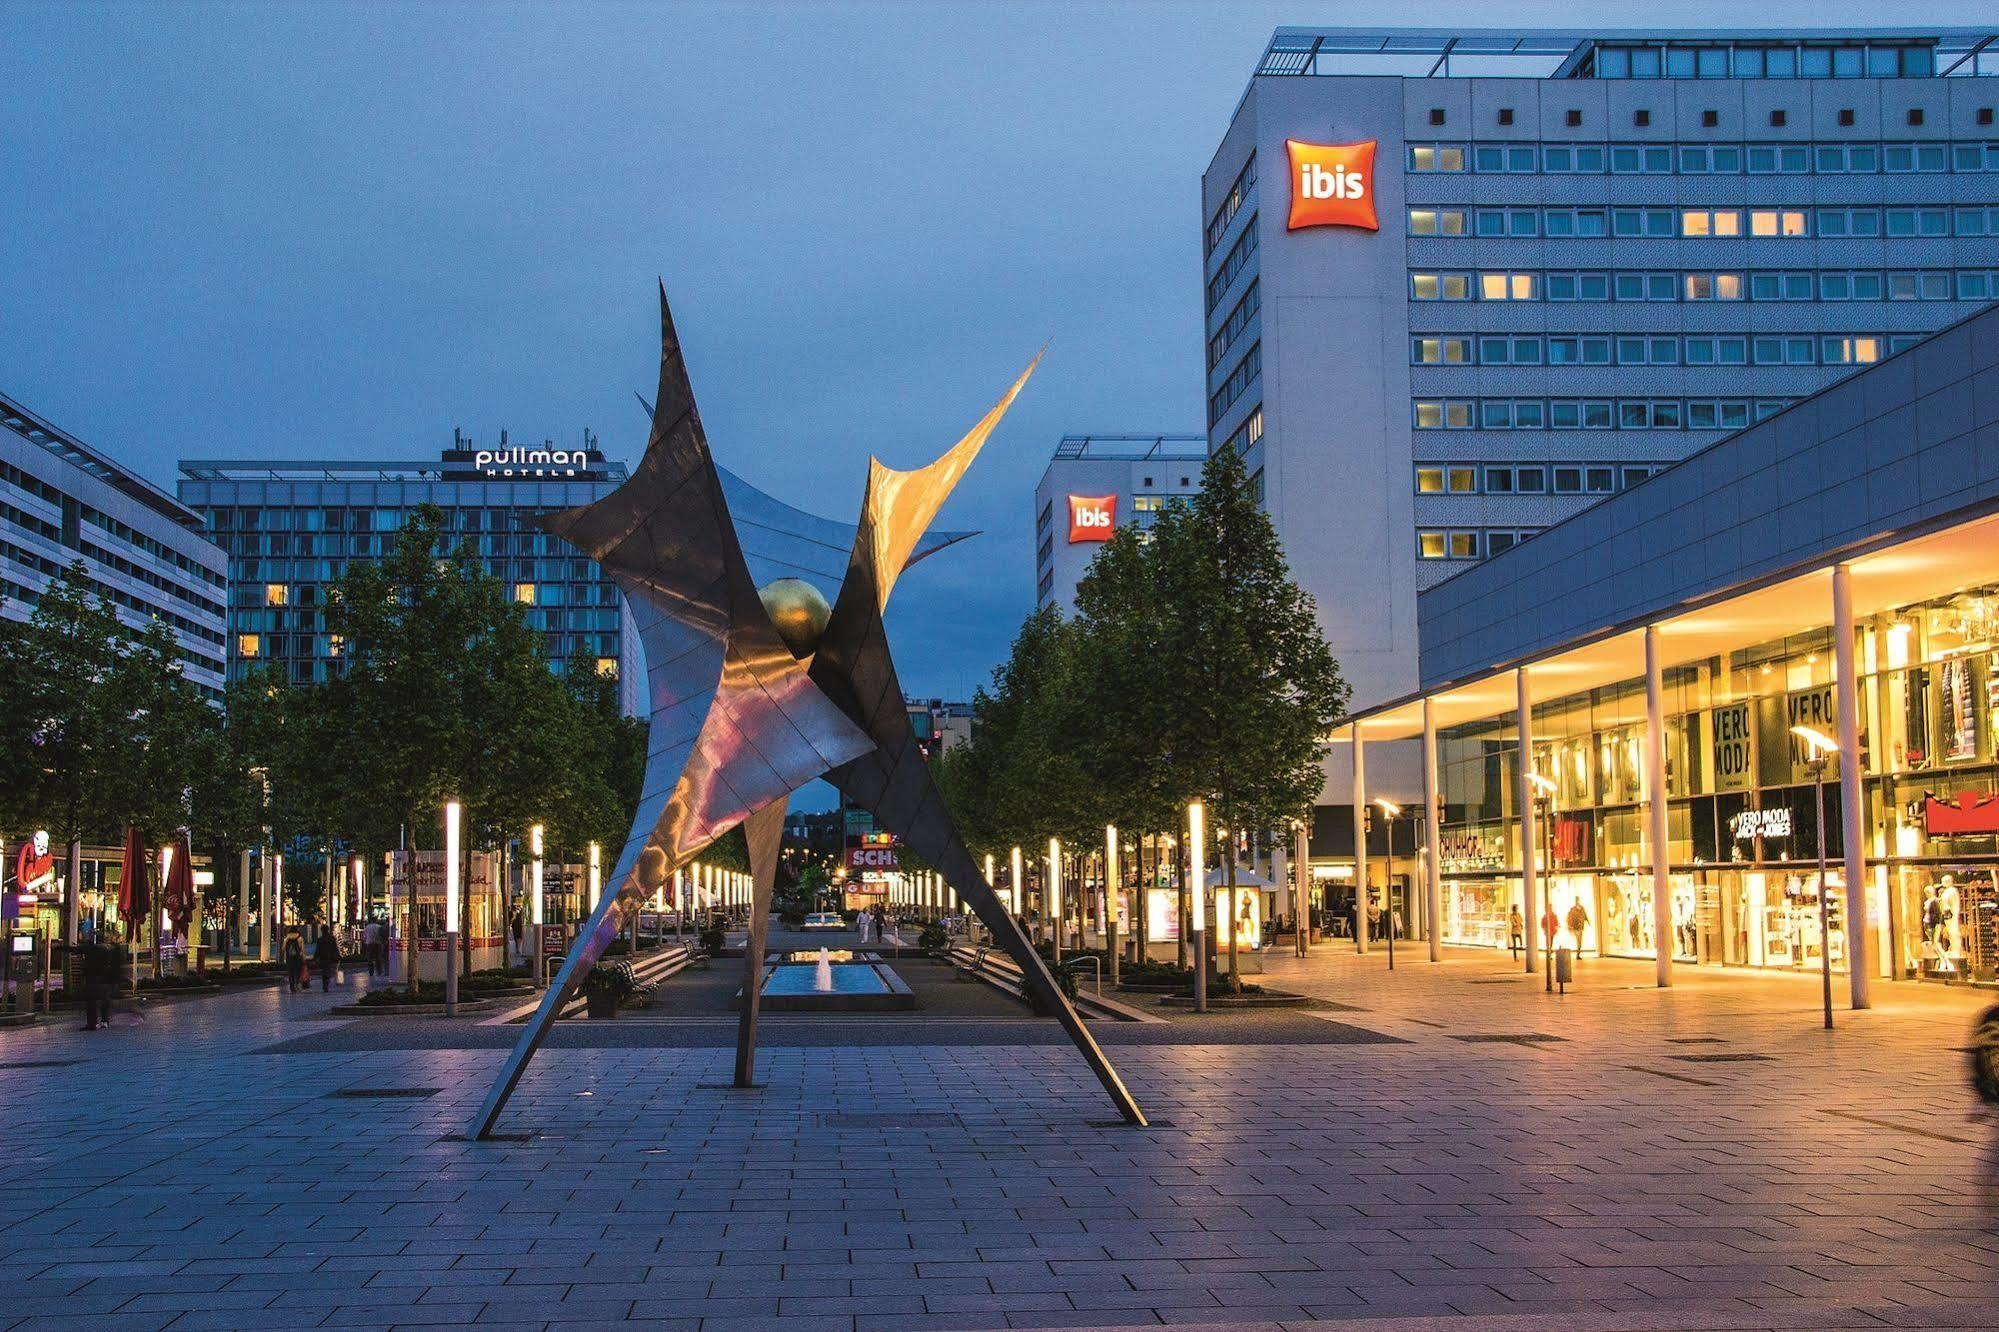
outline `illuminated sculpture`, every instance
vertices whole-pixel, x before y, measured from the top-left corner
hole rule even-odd
[[[743,824],[754,883],[734,1084],[751,1086],[763,949],[786,804],[793,791],[822,776],[941,873],[1021,969],[1026,986],[1059,1020],[1127,1122],[1143,1126],[1145,1117],[967,851],[928,773],[889,653],[881,612],[906,565],[957,538],[952,533],[924,540],[930,523],[1032,372],[1032,364],[961,441],[930,466],[902,473],[873,460],[844,575],[829,607],[804,580],[784,579],[759,589],[707,444],[662,286],[662,363],[646,454],[624,485],[595,502],[549,516],[540,523],[596,560],[624,591],[646,653],[651,745],[632,832],[603,894],[468,1130],[470,1138],[486,1137],[555,1018],[639,906],[732,826]],[[763,498],[768,505],[815,528],[820,546],[832,525]],[[764,563],[782,562],[782,532],[758,537]]]

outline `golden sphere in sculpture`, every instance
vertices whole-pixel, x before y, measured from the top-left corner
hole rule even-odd
[[[830,620],[831,608],[824,595],[813,585],[801,579],[787,577],[774,580],[759,589],[759,595],[768,616],[794,657],[801,659],[812,655]]]
[[[642,852],[637,865],[637,874],[641,887],[649,894],[664,888],[667,877],[667,859],[664,851],[656,847],[647,847]]]

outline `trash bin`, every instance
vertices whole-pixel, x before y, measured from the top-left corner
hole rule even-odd
[[[1574,949],[1567,947],[1560,947],[1555,950],[1554,959],[1555,981],[1562,987],[1574,982]]]

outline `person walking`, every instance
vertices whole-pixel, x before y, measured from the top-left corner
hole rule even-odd
[[[1573,936],[1576,955],[1580,958],[1585,930],[1589,922],[1589,914],[1579,899],[1573,903],[1568,912],[1566,922],[1569,932]]]
[[[1518,903],[1510,907],[1508,925],[1509,945],[1512,956],[1517,960],[1524,945],[1524,918]]]
[[[110,1025],[110,1006],[117,979],[118,952],[104,941],[101,933],[95,933],[82,949],[79,969],[86,1019],[83,1030],[93,1031]]]
[[[336,969],[340,961],[341,953],[334,931],[331,927],[324,927],[320,930],[314,953],[314,960],[319,971],[323,992],[328,992]]]
[[[282,946],[283,960],[289,993],[297,993],[305,986],[307,969],[306,950],[299,929],[295,925],[287,932]]]

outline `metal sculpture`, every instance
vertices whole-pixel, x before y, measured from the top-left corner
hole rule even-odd
[[[1059,1020],[1127,1122],[1143,1126],[1145,1117],[1022,932],[972,861],[931,779],[908,718],[881,621],[889,594],[905,567],[961,534],[925,539],[929,524],[1033,371],[1033,363],[959,443],[926,468],[903,472],[871,460],[865,499],[838,592],[822,622],[775,597],[783,632],[755,581],[705,438],[662,284],[662,361],[648,447],[633,475],[611,495],[540,521],[597,561],[625,593],[645,651],[651,712],[649,758],[632,831],[603,894],[467,1131],[475,1139],[488,1135],[556,1016],[641,903],[731,827],[746,822],[755,883],[736,1071],[738,1086],[751,1084],[764,929],[785,805],[793,791],[823,776],[937,869],[1021,969],[1027,990]],[[824,548],[832,524],[770,501],[780,521],[797,514],[806,542]],[[814,572],[821,561],[808,555],[792,572]]]

